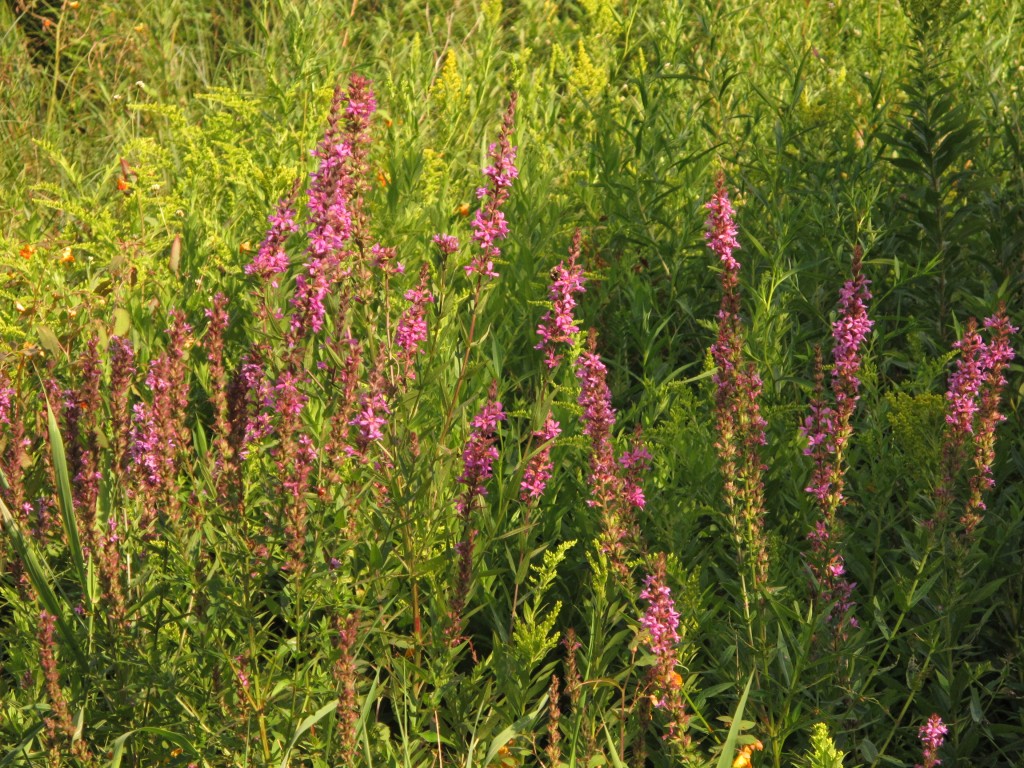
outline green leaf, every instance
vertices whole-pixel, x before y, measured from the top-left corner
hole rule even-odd
[[[55,580],[49,569],[36,555],[33,544],[24,537],[16,521],[3,501],[0,499],[0,519],[9,539],[18,553],[41,602],[45,608],[51,615],[55,616],[63,647],[69,649],[83,671],[88,669],[88,661],[81,648],[71,625],[67,622],[62,604],[51,585]]]
[[[152,734],[188,752],[191,756],[200,757],[197,750],[188,739],[180,734],[157,727],[142,727],[125,733],[118,737],[110,746],[111,758],[107,764],[108,768],[119,768],[124,754],[125,744],[130,737],[139,733]]]
[[[733,762],[736,745],[742,723],[743,714],[748,695],[753,681],[753,673],[751,673],[740,700],[733,715],[732,722],[721,752],[716,768],[730,768]]]
[[[489,765],[500,749],[519,734],[529,731],[548,703],[548,696],[544,695],[533,711],[522,717],[496,735],[489,746],[483,762],[484,767]]]
[[[70,554],[82,592],[87,596],[88,608],[91,609],[94,602],[90,580],[86,571],[84,554],[82,549],[74,511],[73,496],[62,437],[55,417],[49,404],[47,402],[48,428],[52,459],[57,481],[58,496],[62,514],[62,518]]]
[[[42,325],[37,325],[35,329],[40,341],[40,345],[48,352],[56,357],[62,357],[65,353],[55,333],[49,327]]]
[[[335,711],[338,706],[339,700],[335,699],[323,706],[313,714],[304,719],[297,728],[290,742],[282,755],[281,768],[288,768],[288,759],[293,748],[304,734],[317,723],[329,714]]]

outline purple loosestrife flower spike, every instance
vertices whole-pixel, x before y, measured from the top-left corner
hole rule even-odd
[[[549,369],[555,368],[562,359],[562,355],[556,351],[556,344],[573,344],[575,336],[579,331],[573,312],[576,305],[575,295],[585,292],[583,267],[578,264],[581,247],[581,234],[578,228],[574,234],[568,260],[563,260],[552,272],[553,279],[549,288],[550,310],[544,314],[536,332],[542,339],[534,348],[545,352],[545,361]]]
[[[290,260],[284,249],[284,245],[290,235],[298,231],[298,226],[295,221],[293,193],[279,202],[276,211],[268,216],[269,227],[253,261],[245,267],[245,274],[256,275],[262,279],[269,281],[272,287],[278,288],[277,275],[287,270]]]
[[[470,435],[463,452],[464,470],[458,481],[466,487],[456,503],[463,525],[462,539],[454,546],[459,559],[457,578],[449,613],[449,623],[446,631],[450,643],[455,646],[462,637],[463,614],[472,576],[472,555],[476,532],[472,523],[472,513],[479,499],[486,495],[485,482],[493,476],[492,464],[499,456],[496,445],[498,423],[505,420],[502,404],[497,400],[497,382],[491,385],[488,401],[472,422]]]
[[[710,249],[718,256],[721,267],[720,278],[722,297],[718,314],[718,333],[710,351],[717,370],[712,378],[716,388],[715,412],[718,437],[715,446],[719,455],[730,522],[740,551],[740,559],[750,568],[755,583],[766,583],[768,569],[767,552],[763,531],[764,504],[763,467],[759,448],[766,443],[765,431],[766,423],[760,413],[759,400],[762,383],[753,363],[745,360],[743,353],[743,329],[740,313],[739,280],[740,264],[733,254],[739,247],[733,209],[725,187],[724,176],[719,174],[715,193],[705,206],[708,211],[706,240]]]
[[[10,381],[6,376],[6,374],[0,373],[0,424],[10,426],[13,403],[14,398],[16,394],[15,390],[9,386]]]
[[[336,87],[328,118],[328,127],[313,155],[320,161],[317,170],[312,173],[308,193],[309,223],[306,274],[296,276],[296,292],[291,301],[294,308],[288,338],[289,346],[294,346],[298,340],[323,328],[326,312],[324,301],[339,278],[352,274],[352,268],[342,269],[342,264],[358,253],[366,236],[366,223],[362,197],[367,185],[366,177],[368,173],[366,159],[370,142],[370,122],[376,103],[369,81],[358,75],[350,77],[348,93]],[[339,125],[344,115],[344,127]]]
[[[953,344],[953,348],[959,352],[954,371],[950,376],[946,396],[947,405],[946,424],[943,443],[943,475],[936,493],[937,507],[935,519],[930,521],[929,525],[946,520],[953,505],[958,477],[967,459],[968,448],[974,438],[975,418],[979,408],[979,393],[985,378],[986,370],[984,366],[987,349],[978,328],[976,319],[972,317],[967,320],[962,338]]]
[[[583,410],[581,417],[583,432],[590,440],[590,495],[587,505],[600,511],[602,526],[599,542],[602,552],[608,555],[614,567],[621,573],[626,574],[626,542],[636,534],[632,507],[642,506],[643,496],[638,483],[638,473],[644,466],[639,454],[628,454],[622,466],[617,462],[612,441],[612,432],[615,422],[615,412],[611,405],[611,394],[606,382],[606,368],[596,351],[597,345],[596,331],[590,330],[588,349],[576,359],[576,374],[580,384],[578,403]]]
[[[974,417],[978,410],[977,398],[985,373],[982,361],[986,349],[975,319],[971,318],[967,323],[963,337],[952,346],[961,352],[954,372],[950,378],[946,398],[949,405],[946,421],[952,428],[954,432],[962,436],[973,434]]]
[[[459,240],[456,236],[445,234],[435,234],[432,239],[437,246],[444,257],[449,256],[457,252],[460,246]]]
[[[815,354],[815,390],[810,406],[811,412],[800,429],[809,442],[804,454],[814,457],[814,468],[810,484],[805,490],[815,498],[821,516],[809,536],[813,554],[810,564],[816,583],[816,598],[823,607],[827,623],[834,627],[837,638],[845,637],[846,627],[857,627],[856,619],[850,613],[854,605],[851,598],[854,585],[846,579],[844,560],[839,551],[837,513],[845,503],[845,451],[852,434],[851,419],[859,397],[859,374],[862,363],[861,348],[873,324],[867,313],[867,303],[871,297],[868,287],[870,283],[862,272],[862,251],[858,245],[854,250],[850,278],[841,289],[838,316],[832,327],[834,342],[832,384],[835,407],[828,405],[824,398],[824,380],[820,349]]]
[[[405,310],[399,320],[395,335],[395,343],[402,351],[399,356],[403,364],[406,378],[410,380],[416,379],[413,364],[416,355],[422,351],[421,345],[428,338],[428,328],[426,318],[427,305],[434,302],[434,298],[429,289],[429,268],[425,263],[421,268],[418,287],[407,290],[403,297],[411,304]]]
[[[1007,418],[998,411],[1002,393],[1007,383],[1005,373],[1015,354],[1009,339],[1019,330],[1011,325],[1002,305],[998,312],[984,321],[984,327],[990,331],[991,338],[981,355],[981,367],[984,371],[984,379],[981,386],[975,428],[974,451],[974,466],[970,481],[970,494],[965,513],[960,519],[969,536],[981,521],[986,506],[983,497],[985,492],[994,486],[992,474],[992,465],[995,459],[995,432],[998,424]]]
[[[172,310],[167,345],[163,355],[151,360],[145,383],[152,393],[151,404],[139,403],[135,405],[131,453],[135,465],[142,476],[146,508],[139,523],[145,535],[153,535],[152,526],[160,511],[165,511],[170,521],[176,524],[180,516],[181,503],[177,493],[177,473],[179,461],[187,452],[191,439],[191,434],[184,420],[188,409],[188,369],[185,354],[192,341],[192,328],[180,310]]]
[[[550,457],[551,443],[561,432],[560,425],[549,413],[542,428],[533,433],[533,438],[543,446],[529,461],[523,475],[520,498],[524,502],[535,502],[540,499],[551,476],[553,465]]]
[[[463,452],[464,471],[458,480],[466,486],[465,494],[458,501],[458,509],[465,514],[471,508],[474,498],[486,495],[485,481],[492,477],[492,463],[499,457],[496,445],[496,432],[498,423],[505,420],[502,404],[492,397],[491,402],[487,403],[473,420],[471,433]]]
[[[129,447],[131,443],[131,413],[129,405],[131,383],[137,373],[134,350],[129,340],[113,335],[109,342],[109,348],[111,372],[110,389],[110,398],[113,426],[115,456],[118,468],[123,475],[128,475],[129,459]]]
[[[653,572],[646,577],[639,597],[649,603],[639,623],[646,633],[647,644],[656,660],[650,674],[655,706],[666,711],[670,719],[666,739],[676,742],[685,749],[689,742],[689,737],[684,733],[690,716],[685,711],[685,700],[682,694],[682,677],[676,672],[680,617],[667,582],[665,558],[663,554],[656,560]]]
[[[472,220],[473,238],[479,245],[481,250],[465,268],[467,275],[477,274],[491,278],[499,277],[492,263],[502,254],[496,242],[504,239],[508,233],[508,226],[502,208],[509,198],[509,191],[518,174],[516,164],[516,147],[511,145],[511,135],[513,128],[517,95],[512,93],[498,141],[490,146],[489,153],[492,163],[483,170],[488,185],[478,188],[477,195],[483,202]]]
[[[924,725],[919,728],[919,737],[922,743],[922,762],[916,765],[915,768],[935,768],[941,764],[938,754],[939,749],[943,746],[948,729],[940,717],[936,714],[932,714]]]

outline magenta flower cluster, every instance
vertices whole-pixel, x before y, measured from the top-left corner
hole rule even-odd
[[[492,477],[492,464],[499,456],[496,444],[496,435],[498,423],[505,420],[502,404],[492,397],[491,401],[486,404],[472,421],[471,432],[463,452],[464,469],[458,480],[466,486],[466,492],[457,502],[458,508],[463,514],[467,514],[475,498],[485,496],[486,492],[485,482]]]
[[[922,762],[916,765],[915,768],[935,768],[941,764],[938,754],[939,749],[943,746],[948,729],[938,714],[932,714],[924,725],[919,728],[918,734],[922,744]]]
[[[685,749],[690,740],[685,731],[689,718],[686,709],[681,676],[676,672],[677,650],[681,640],[679,632],[680,618],[670,589],[667,585],[665,559],[662,555],[656,562],[653,572],[646,577],[639,597],[649,603],[639,622],[646,635],[646,640],[655,661],[651,674],[652,700],[656,707],[666,712],[669,718],[665,739],[677,742]]]
[[[268,280],[274,288],[278,288],[277,275],[287,270],[290,262],[284,246],[289,236],[300,229],[295,221],[295,213],[291,196],[279,202],[276,212],[268,216],[269,227],[253,261],[245,267],[245,274],[256,275],[264,280]]]
[[[427,306],[435,301],[429,289],[429,268],[425,263],[421,268],[418,286],[405,291],[404,298],[411,304],[404,311],[399,320],[395,335],[395,343],[402,351],[401,358],[405,368],[407,379],[415,379],[415,372],[412,364],[416,355],[422,351],[421,345],[428,338],[428,328],[426,318]]]
[[[540,450],[529,460],[521,482],[521,500],[525,502],[535,502],[541,498],[552,473],[553,465],[550,457],[552,441],[561,433],[560,424],[549,413],[542,428],[533,432],[534,439],[541,444]]]
[[[0,374],[0,424],[11,425],[11,417],[13,402],[16,392],[12,387],[8,386],[10,382],[6,375]]]
[[[650,456],[640,441],[617,461],[612,440],[612,432],[615,422],[615,412],[611,404],[611,394],[606,382],[607,369],[596,352],[596,332],[591,330],[587,351],[580,354],[576,361],[576,374],[580,384],[578,403],[582,409],[582,431],[590,440],[590,465],[588,506],[598,509],[601,513],[602,527],[600,546],[616,568],[625,573],[625,545],[627,540],[635,534],[634,509],[643,508],[645,501],[640,483],[640,473],[646,469]]]
[[[730,509],[730,522],[740,550],[740,557],[751,568],[755,581],[763,583],[767,578],[767,552],[763,534],[764,500],[763,476],[764,466],[760,456],[760,447],[766,444],[766,422],[760,412],[759,401],[762,383],[753,363],[744,359],[743,327],[740,312],[739,281],[740,264],[733,254],[739,247],[733,209],[726,189],[723,175],[718,176],[715,194],[705,206],[709,213],[706,223],[706,240],[709,247],[719,258],[721,267],[720,280],[722,295],[718,316],[718,333],[710,350],[716,369],[713,379],[716,389],[715,405],[717,440],[715,444],[721,464],[726,502]]]
[[[813,458],[814,464],[811,480],[805,490],[816,499],[821,515],[809,537],[813,554],[809,564],[815,579],[815,596],[827,621],[842,638],[847,628],[859,626],[852,612],[854,605],[852,595],[855,585],[846,579],[845,562],[839,550],[836,515],[845,502],[845,450],[852,434],[851,420],[859,397],[859,375],[862,364],[862,346],[873,325],[867,314],[867,304],[870,300],[869,282],[862,272],[862,251],[858,245],[854,250],[851,269],[852,275],[840,291],[838,317],[832,326],[834,363],[831,386],[835,405],[829,405],[825,400],[823,373],[820,349],[815,355],[815,391],[810,406],[810,413],[799,430],[809,442],[803,453]]]
[[[983,324],[992,339],[986,345],[973,317],[967,321],[963,337],[953,345],[960,353],[954,372],[950,377],[947,394],[947,438],[945,442],[946,473],[938,494],[941,502],[948,507],[952,500],[954,478],[965,460],[965,453],[973,443],[973,462],[969,482],[969,497],[960,520],[967,533],[971,533],[981,521],[985,508],[984,493],[993,486],[992,467],[995,457],[995,429],[1006,418],[998,409],[1006,381],[1005,373],[1015,354],[1009,339],[1019,330],[1011,325],[1003,307],[999,311],[985,320]]]
[[[369,138],[370,120],[376,108],[376,102],[368,80],[359,76],[352,76],[347,93],[337,87],[331,106],[327,131],[313,154],[320,162],[311,176],[307,205],[309,213],[308,252],[305,273],[296,276],[295,292],[291,302],[294,308],[290,326],[289,342],[292,346],[298,338],[322,330],[326,312],[324,301],[336,281],[352,271],[341,267],[352,254],[352,242],[365,237],[361,194],[365,173],[365,160]],[[339,124],[344,113],[344,126]]]
[[[536,332],[542,339],[534,348],[544,351],[545,361],[549,369],[555,368],[563,358],[557,350],[556,344],[572,345],[579,328],[573,314],[576,304],[575,295],[585,292],[583,267],[578,263],[581,247],[581,233],[577,228],[570,248],[568,260],[563,260],[554,268],[549,293],[551,309],[544,314]]]
[[[676,650],[680,640],[678,630],[680,617],[671,594],[671,590],[664,582],[664,573],[656,573],[646,576],[644,583],[644,588],[639,595],[641,599],[648,601],[648,606],[640,622],[647,633],[649,646],[655,658],[660,678],[666,678],[676,667]]]
[[[513,93],[506,111],[498,142],[490,145],[488,153],[493,163],[482,170],[488,181],[487,185],[477,189],[477,197],[483,202],[472,220],[473,240],[479,244],[481,251],[465,268],[467,275],[478,274],[490,278],[498,277],[493,261],[502,255],[496,241],[504,239],[508,233],[508,225],[502,208],[509,197],[509,191],[518,174],[516,164],[516,147],[510,144],[517,96]]]

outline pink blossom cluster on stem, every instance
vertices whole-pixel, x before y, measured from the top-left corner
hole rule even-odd
[[[932,714],[928,719],[925,724],[920,727],[918,733],[922,746],[922,762],[916,765],[915,768],[935,768],[942,764],[937,754],[945,742],[945,738],[948,733],[948,729],[938,714]]]
[[[543,494],[553,469],[553,465],[550,457],[552,441],[561,433],[560,424],[549,413],[542,428],[533,432],[534,440],[542,446],[529,461],[523,475],[520,488],[521,492],[520,499],[525,502],[537,502]]]
[[[456,644],[461,638],[464,610],[472,577],[472,556],[476,533],[473,526],[472,513],[480,499],[486,496],[486,483],[493,475],[493,462],[498,459],[497,438],[498,424],[506,419],[503,408],[497,397],[497,382],[491,385],[488,401],[471,423],[471,431],[463,451],[463,471],[458,480],[466,488],[456,501],[463,528],[461,539],[455,546],[458,562],[457,578],[449,610],[447,633],[451,644]]]
[[[676,672],[678,647],[680,642],[679,628],[681,620],[667,582],[665,559],[663,555],[657,559],[653,572],[646,577],[639,597],[649,603],[639,622],[646,635],[647,644],[655,660],[651,675],[655,706],[668,714],[669,720],[665,739],[679,743],[685,748],[690,742],[685,730],[689,720],[682,691],[682,677]]]
[[[518,176],[518,170],[515,164],[517,148],[511,144],[517,95],[513,92],[506,111],[498,141],[490,145],[489,154],[492,164],[483,169],[488,184],[477,189],[477,196],[482,202],[472,221],[473,239],[480,247],[480,251],[464,269],[468,275],[477,274],[491,279],[500,276],[494,267],[494,260],[500,258],[501,251],[497,243],[505,238],[509,231],[503,208],[509,197],[512,183]]]
[[[555,368],[563,358],[556,345],[572,345],[579,330],[574,314],[574,310],[577,304],[575,296],[584,292],[584,268],[578,263],[581,249],[581,234],[578,228],[574,234],[568,259],[560,262],[552,271],[552,281],[549,287],[549,299],[552,307],[544,314],[536,332],[542,339],[534,348],[543,351],[546,363],[549,369]]]
[[[145,535],[153,535],[151,529],[161,510],[166,511],[171,521],[176,522],[180,514],[180,501],[176,494],[178,458],[187,450],[191,434],[184,421],[188,406],[188,370],[185,353],[192,340],[192,327],[185,319],[184,313],[176,309],[171,311],[171,326],[167,329],[168,341],[164,353],[151,361],[145,383],[152,393],[152,403],[139,403],[134,406],[133,424],[130,453],[144,489],[145,509],[140,525]]]
[[[313,154],[320,162],[312,174],[308,191],[309,231],[305,274],[297,274],[295,292],[291,302],[294,308],[289,329],[289,344],[294,345],[297,340],[322,329],[326,312],[324,300],[338,280],[352,273],[352,266],[344,268],[342,264],[356,253],[366,237],[362,195],[366,184],[366,158],[370,141],[370,122],[377,104],[368,80],[357,75],[350,77],[348,92],[336,87],[328,119],[328,128]]]
[[[810,483],[805,489],[817,502],[820,516],[808,538],[811,543],[812,555],[809,564],[815,579],[815,596],[827,620],[841,639],[847,630],[858,626],[853,610],[852,594],[855,585],[847,579],[844,560],[839,550],[837,514],[845,502],[845,451],[853,432],[851,422],[859,396],[859,375],[862,364],[862,346],[873,325],[867,313],[867,304],[870,300],[869,282],[862,272],[862,251],[858,245],[854,250],[850,278],[840,290],[838,317],[832,326],[834,366],[831,383],[834,407],[825,401],[823,371],[820,349],[815,354],[815,388],[808,415],[800,431],[809,442],[803,453],[813,458],[814,466]]]
[[[1004,374],[1015,355],[1009,339],[1019,330],[1010,323],[1004,307],[1000,307],[999,311],[985,320],[983,326],[990,334],[990,341],[986,344],[974,318],[968,319],[962,338],[953,345],[960,355],[950,377],[947,393],[946,432],[944,442],[944,476],[937,493],[940,520],[946,516],[953,502],[955,479],[970,454],[971,462],[968,498],[960,521],[966,533],[971,535],[981,521],[985,508],[984,493],[993,487],[992,467],[995,457],[995,432],[998,424],[1006,418],[999,410],[1003,390],[1007,382]]]
[[[401,351],[399,357],[407,379],[414,380],[416,376],[413,364],[415,358],[422,350],[421,344],[428,339],[428,327],[426,318],[427,308],[435,299],[429,289],[429,268],[425,263],[421,268],[418,285],[406,291],[403,298],[411,304],[402,313],[395,334],[395,343]]]
[[[767,581],[767,551],[763,532],[764,502],[763,473],[765,468],[760,456],[760,449],[766,442],[766,422],[760,412],[759,401],[762,383],[753,363],[744,359],[744,335],[740,312],[739,279],[740,264],[733,254],[739,247],[735,213],[725,187],[724,176],[719,174],[715,193],[705,206],[709,213],[706,223],[706,240],[709,247],[719,258],[722,295],[718,316],[718,333],[710,351],[716,368],[713,380],[716,387],[715,408],[717,437],[715,445],[721,464],[726,502],[730,511],[729,519],[739,546],[741,560],[751,568],[756,583]]]
[[[596,331],[590,330],[587,351],[580,354],[576,361],[576,375],[580,385],[578,403],[582,409],[582,432],[590,439],[589,456],[590,472],[589,479],[590,493],[587,505],[600,511],[602,527],[599,543],[602,551],[609,556],[612,563],[620,572],[625,573],[626,542],[635,535],[634,510],[643,507],[645,502],[638,475],[646,469],[649,456],[638,437],[632,450],[617,461],[612,440],[612,432],[615,422],[615,412],[611,404],[611,394],[606,382],[607,370],[596,351],[597,345]]]
[[[294,201],[290,195],[278,202],[276,211],[267,217],[269,228],[252,262],[245,267],[245,274],[254,275],[270,283],[273,288],[278,287],[277,275],[286,271],[290,263],[289,256],[283,247],[290,235],[299,231],[298,225],[295,221]]]

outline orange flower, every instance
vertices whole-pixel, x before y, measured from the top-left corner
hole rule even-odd
[[[117,189],[120,191],[125,192],[130,189],[130,185],[126,178],[119,176],[117,180]]]
[[[468,216],[470,211],[470,207],[468,203],[462,203],[457,209],[457,213],[463,217]]]
[[[35,252],[35,248],[30,244],[26,244],[19,250],[19,255],[26,260],[30,260]]]
[[[72,250],[71,246],[67,246],[62,250],[60,260],[61,264],[70,264],[74,263],[75,259]]]
[[[248,241],[240,243],[239,248],[240,252],[247,253],[251,251],[252,249],[251,243]]]

